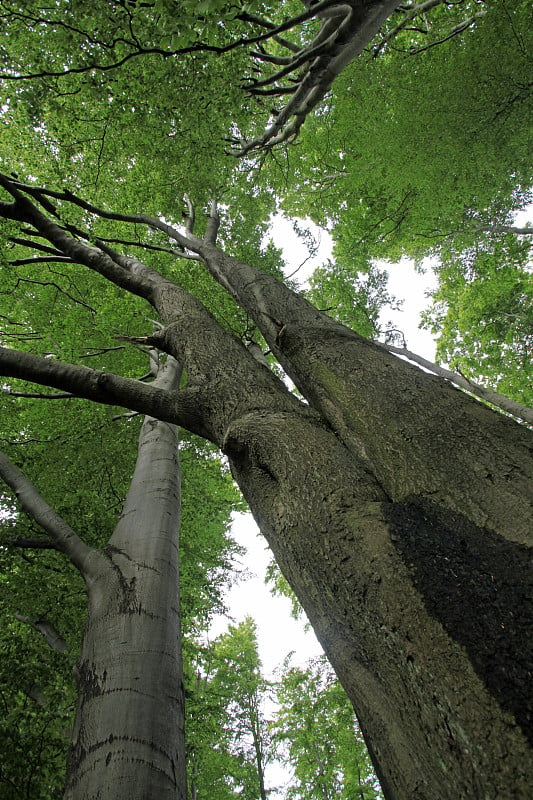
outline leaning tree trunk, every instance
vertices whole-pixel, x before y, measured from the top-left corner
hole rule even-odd
[[[525,591],[526,549],[440,504],[418,498],[396,502],[388,498],[348,450],[325,426],[291,416],[273,414],[235,424],[225,446],[235,474],[284,574],[297,595],[356,710],[372,754],[387,798],[403,800],[509,797],[527,799],[532,773],[526,733],[531,733],[528,703],[528,612]]]
[[[93,800],[98,797],[116,800],[185,800],[187,795],[184,736],[184,706],[181,659],[178,566],[178,539],[180,519],[180,477],[178,455],[177,428],[147,416],[140,434],[137,464],[121,518],[107,546],[94,556],[98,563],[96,574],[88,585],[89,611],[77,672],[78,706],[71,749],[68,758],[65,800]],[[166,386],[175,379],[176,364],[167,364]]]
[[[472,399],[440,379],[425,374],[325,317],[276,281],[205,246],[202,252],[215,276],[230,283],[233,295],[254,317],[277,357],[321,418],[317,422],[280,413],[250,415],[235,421],[226,434],[225,446],[236,477],[281,568],[299,598],[357,713],[388,800],[482,800],[497,797],[527,800],[532,782],[531,632],[532,625],[530,549],[533,513],[533,433]]]

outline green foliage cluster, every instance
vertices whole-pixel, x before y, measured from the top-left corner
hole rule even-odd
[[[69,743],[74,699],[71,658],[48,649],[38,634],[24,623],[3,619],[1,643],[2,656],[0,667],[1,698],[0,739],[2,743],[2,755],[0,769],[0,793],[5,800],[18,800],[22,797],[50,800],[60,797],[63,789],[65,753]],[[48,573],[49,580],[56,577]]]
[[[377,339],[381,333],[380,314],[384,308],[398,308],[397,303],[387,291],[388,273],[370,260],[363,264],[360,259],[349,259],[344,263],[338,258],[316,269],[310,279],[310,289],[307,296],[312,303],[345,325],[356,331],[361,335],[371,339]]]
[[[480,11],[479,3],[441,4],[428,17],[426,34],[408,27],[377,54],[374,50],[353,62],[340,76],[325,107],[308,122],[285,167],[290,186],[286,201],[287,209],[312,216],[320,224],[333,224],[336,240],[343,251],[357,255],[363,246],[372,257],[396,258],[402,254],[419,256],[432,251],[446,233],[471,231],[480,224],[506,221],[506,215],[527,201],[532,180],[530,150],[531,91],[530,82],[531,25],[529,3],[489,0],[468,30],[437,45],[427,47],[462,20]]]
[[[433,308],[425,317],[426,325],[439,335],[437,357],[477,383],[491,386],[502,394],[513,398],[528,406],[533,405],[533,369],[531,355],[533,351],[533,275],[531,269],[531,254],[529,242],[518,239],[513,233],[501,236],[484,236],[473,246],[459,253],[453,247],[444,251],[439,269],[439,285],[433,295]]]
[[[329,800],[335,798],[378,800],[381,796],[352,707],[324,657],[315,658],[305,667],[291,667],[292,653],[285,660],[277,680],[267,680],[262,676],[255,623],[251,617],[246,617],[241,623],[231,626],[211,643],[197,646],[196,652],[189,652],[189,675],[187,680],[190,796],[202,800],[233,800],[237,797],[256,800],[273,792],[286,800]],[[274,787],[266,780],[262,794],[260,775],[268,765],[275,762],[283,765],[289,783]]]
[[[196,3],[109,3],[104,0],[89,4],[64,0],[45,10],[39,0],[21,3],[4,1],[0,9],[0,63],[4,65],[0,91],[0,128],[5,145],[1,158],[7,170],[15,168],[25,177],[33,176],[87,195],[97,204],[104,200],[117,210],[135,210],[174,215],[185,191],[200,206],[233,190],[235,183],[245,184],[245,177],[236,160],[225,157],[233,130],[245,129],[258,109],[245,100],[236,77],[245,74],[250,66],[246,52],[239,47],[221,56],[217,51],[245,33],[244,24],[233,18],[231,29]],[[224,4],[229,22],[237,6]]]
[[[306,669],[291,667],[289,655],[277,689],[278,708],[271,726],[274,742],[279,745],[278,756],[285,764],[293,769],[294,778],[286,793],[287,800],[333,800],[338,797],[347,800],[357,797],[363,800],[376,800],[381,797],[380,789],[372,770],[364,742],[348,699],[324,657],[313,659]]]
[[[237,797],[254,800],[260,797],[260,774],[272,755],[264,709],[265,701],[269,691],[269,683],[262,677],[257,645],[256,625],[250,616],[238,625],[230,625],[228,631],[215,639],[211,644],[198,647],[189,678],[187,710],[188,750],[190,794],[200,800],[231,800]]]

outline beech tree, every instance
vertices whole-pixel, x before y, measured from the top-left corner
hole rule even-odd
[[[203,657],[197,664],[197,701],[188,712],[194,716],[196,708],[199,712],[207,699],[207,707],[213,707],[219,712],[213,721],[210,737],[202,742],[202,721],[191,721],[198,729],[200,746],[196,751],[195,780],[190,782],[194,789],[190,794],[201,798],[213,797],[214,771],[208,767],[216,750],[218,758],[226,758],[228,763],[218,770],[218,779],[225,790],[220,794],[223,798],[237,796],[252,800],[265,800],[269,793],[265,778],[265,768],[273,755],[264,708],[269,690],[269,682],[261,675],[261,662],[259,657],[255,623],[249,615],[239,625],[232,625],[204,650]]]
[[[531,621],[530,568],[533,435],[529,426],[487,407],[453,386],[453,372],[444,378],[424,372],[320,310],[282,279],[268,249],[258,247],[280,169],[273,146],[291,141],[338,76],[348,81],[351,58],[365,49],[382,23],[376,57],[408,32],[416,16],[435,7],[444,17],[448,4],[432,3],[403,7],[387,22],[397,3],[319,3],[283,22],[214,2],[215,16],[192,14],[180,39],[167,3],[116,3],[112,14],[77,4],[63,17],[3,2],[4,21],[18,36],[3,80],[15,88],[1,115],[13,129],[2,161],[20,175],[3,174],[0,208],[8,251],[3,264],[8,290],[4,335],[19,346],[0,348],[0,372],[12,393],[39,394],[29,383],[48,387],[43,394],[127,409],[145,415],[133,479],[119,523],[103,541],[90,542],[87,520],[59,516],[17,464],[17,453],[1,456],[1,473],[25,511],[80,573],[88,591],[88,619],[77,670],[78,708],[68,764],[66,797],[186,797],[183,695],[180,660],[177,539],[179,502],[176,426],[212,444],[224,456],[284,575],[297,596],[355,709],[387,799],[527,797],[531,780]],[[98,334],[110,349],[117,341],[159,352],[157,372],[149,383],[106,362],[97,370],[82,363],[98,300],[128,322]],[[255,47],[250,92],[260,99],[290,97],[265,128],[264,106],[242,101],[239,86],[223,92],[228,73],[217,69],[218,58],[230,52],[245,72],[249,47]],[[493,188],[508,217],[517,204],[517,175],[495,158],[486,174],[480,206]],[[314,206],[321,180],[342,212],[345,199],[317,161],[299,183],[288,170],[288,204],[296,209],[307,180]],[[455,40],[478,25],[478,3],[464,3],[465,22],[440,18],[419,36]],[[378,197],[350,198],[347,216],[391,219],[389,196],[381,185]],[[61,305],[69,302],[80,312],[76,348],[63,336]],[[164,83],[182,63],[176,86],[191,87],[191,95],[171,109]],[[361,256],[368,257],[366,222],[349,248],[340,236],[341,259],[361,241]],[[219,214],[216,201],[226,187],[223,202],[241,197],[242,205]],[[347,150],[335,146],[333,175],[342,172]],[[318,130],[327,118],[328,104],[308,120]],[[255,357],[245,338],[268,348],[267,359]],[[520,397],[511,411],[517,419],[530,420]],[[30,322],[36,296],[43,308],[38,328]],[[244,162],[225,152],[224,132]],[[266,147],[273,161],[250,155]],[[159,134],[150,144],[143,121]],[[285,35],[303,25],[297,43]],[[208,214],[195,224],[195,204]],[[12,299],[31,284],[22,304]],[[392,225],[405,221],[402,204]],[[295,384],[294,393],[280,377],[283,373]],[[128,140],[126,121],[137,121]],[[24,281],[13,269],[29,268]],[[57,50],[44,42],[51,31]],[[72,42],[85,42],[76,57]],[[265,64],[275,72],[257,77]],[[487,32],[487,12],[478,28]]]
[[[356,798],[360,800],[375,800],[381,796],[350,703],[323,656],[313,660],[303,668],[291,666],[288,656],[277,689],[278,706],[272,725],[274,740],[282,746],[281,758],[293,771],[295,780],[288,790],[287,797],[292,799],[327,800],[331,798]]]

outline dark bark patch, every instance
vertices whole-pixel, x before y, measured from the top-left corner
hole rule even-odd
[[[506,540],[489,530],[477,527],[463,516],[423,500],[387,504],[386,513],[392,539],[405,564],[412,572],[415,585],[423,597],[428,610],[444,627],[449,634],[466,649],[476,672],[502,707],[512,712],[528,739],[533,743],[533,699],[531,689],[533,670],[533,604],[531,551],[526,547]]]
[[[77,678],[80,692],[86,700],[100,696],[103,692],[103,688],[102,684],[106,678],[105,670],[101,680],[96,671],[94,665],[84,662],[78,665],[77,674]]]

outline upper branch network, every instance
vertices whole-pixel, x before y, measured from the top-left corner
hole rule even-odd
[[[342,2],[335,0],[324,0],[320,2],[304,0],[309,12],[293,20],[284,27],[292,29],[312,15],[321,22],[317,33],[306,44],[297,45],[283,37],[271,22],[248,15],[249,20],[270,30],[272,41],[276,42],[281,54],[269,52],[262,42],[252,54],[253,58],[262,65],[269,64],[278,68],[263,77],[253,78],[245,87],[250,94],[259,97],[289,97],[282,109],[276,112],[263,134],[247,142],[236,141],[234,154],[242,156],[254,150],[271,147],[295,139],[308,114],[325,98],[335,79],[354,58],[359,55],[374,37],[390,14],[400,5],[396,0],[349,0]]]
[[[252,69],[236,77],[248,95],[260,101],[269,99],[270,117],[259,135],[246,139],[241,132],[232,141],[233,154],[239,156],[271,148],[296,138],[307,116],[325,99],[336,78],[365,48],[374,59],[393,46],[410,54],[419,53],[464,31],[486,13],[483,0],[425,0],[401,3],[396,0],[303,0],[301,14],[284,15],[285,4],[260,4],[272,13],[272,19],[239,9],[239,4],[216,5],[207,14],[186,2],[180,16],[156,13],[152,4],[132,2],[106,5],[107,11],[84,11],[81,15],[65,0],[51,7],[36,0],[21,4],[15,0],[0,0],[0,27],[6,27],[6,41],[15,41],[22,35],[30,47],[6,47],[1,56],[0,80],[6,82],[51,81],[58,86],[69,76],[106,75],[129,69],[134,61],[146,59],[190,59],[203,54],[225,55],[238,50],[250,53]],[[191,70],[197,69],[199,64],[191,62]]]

